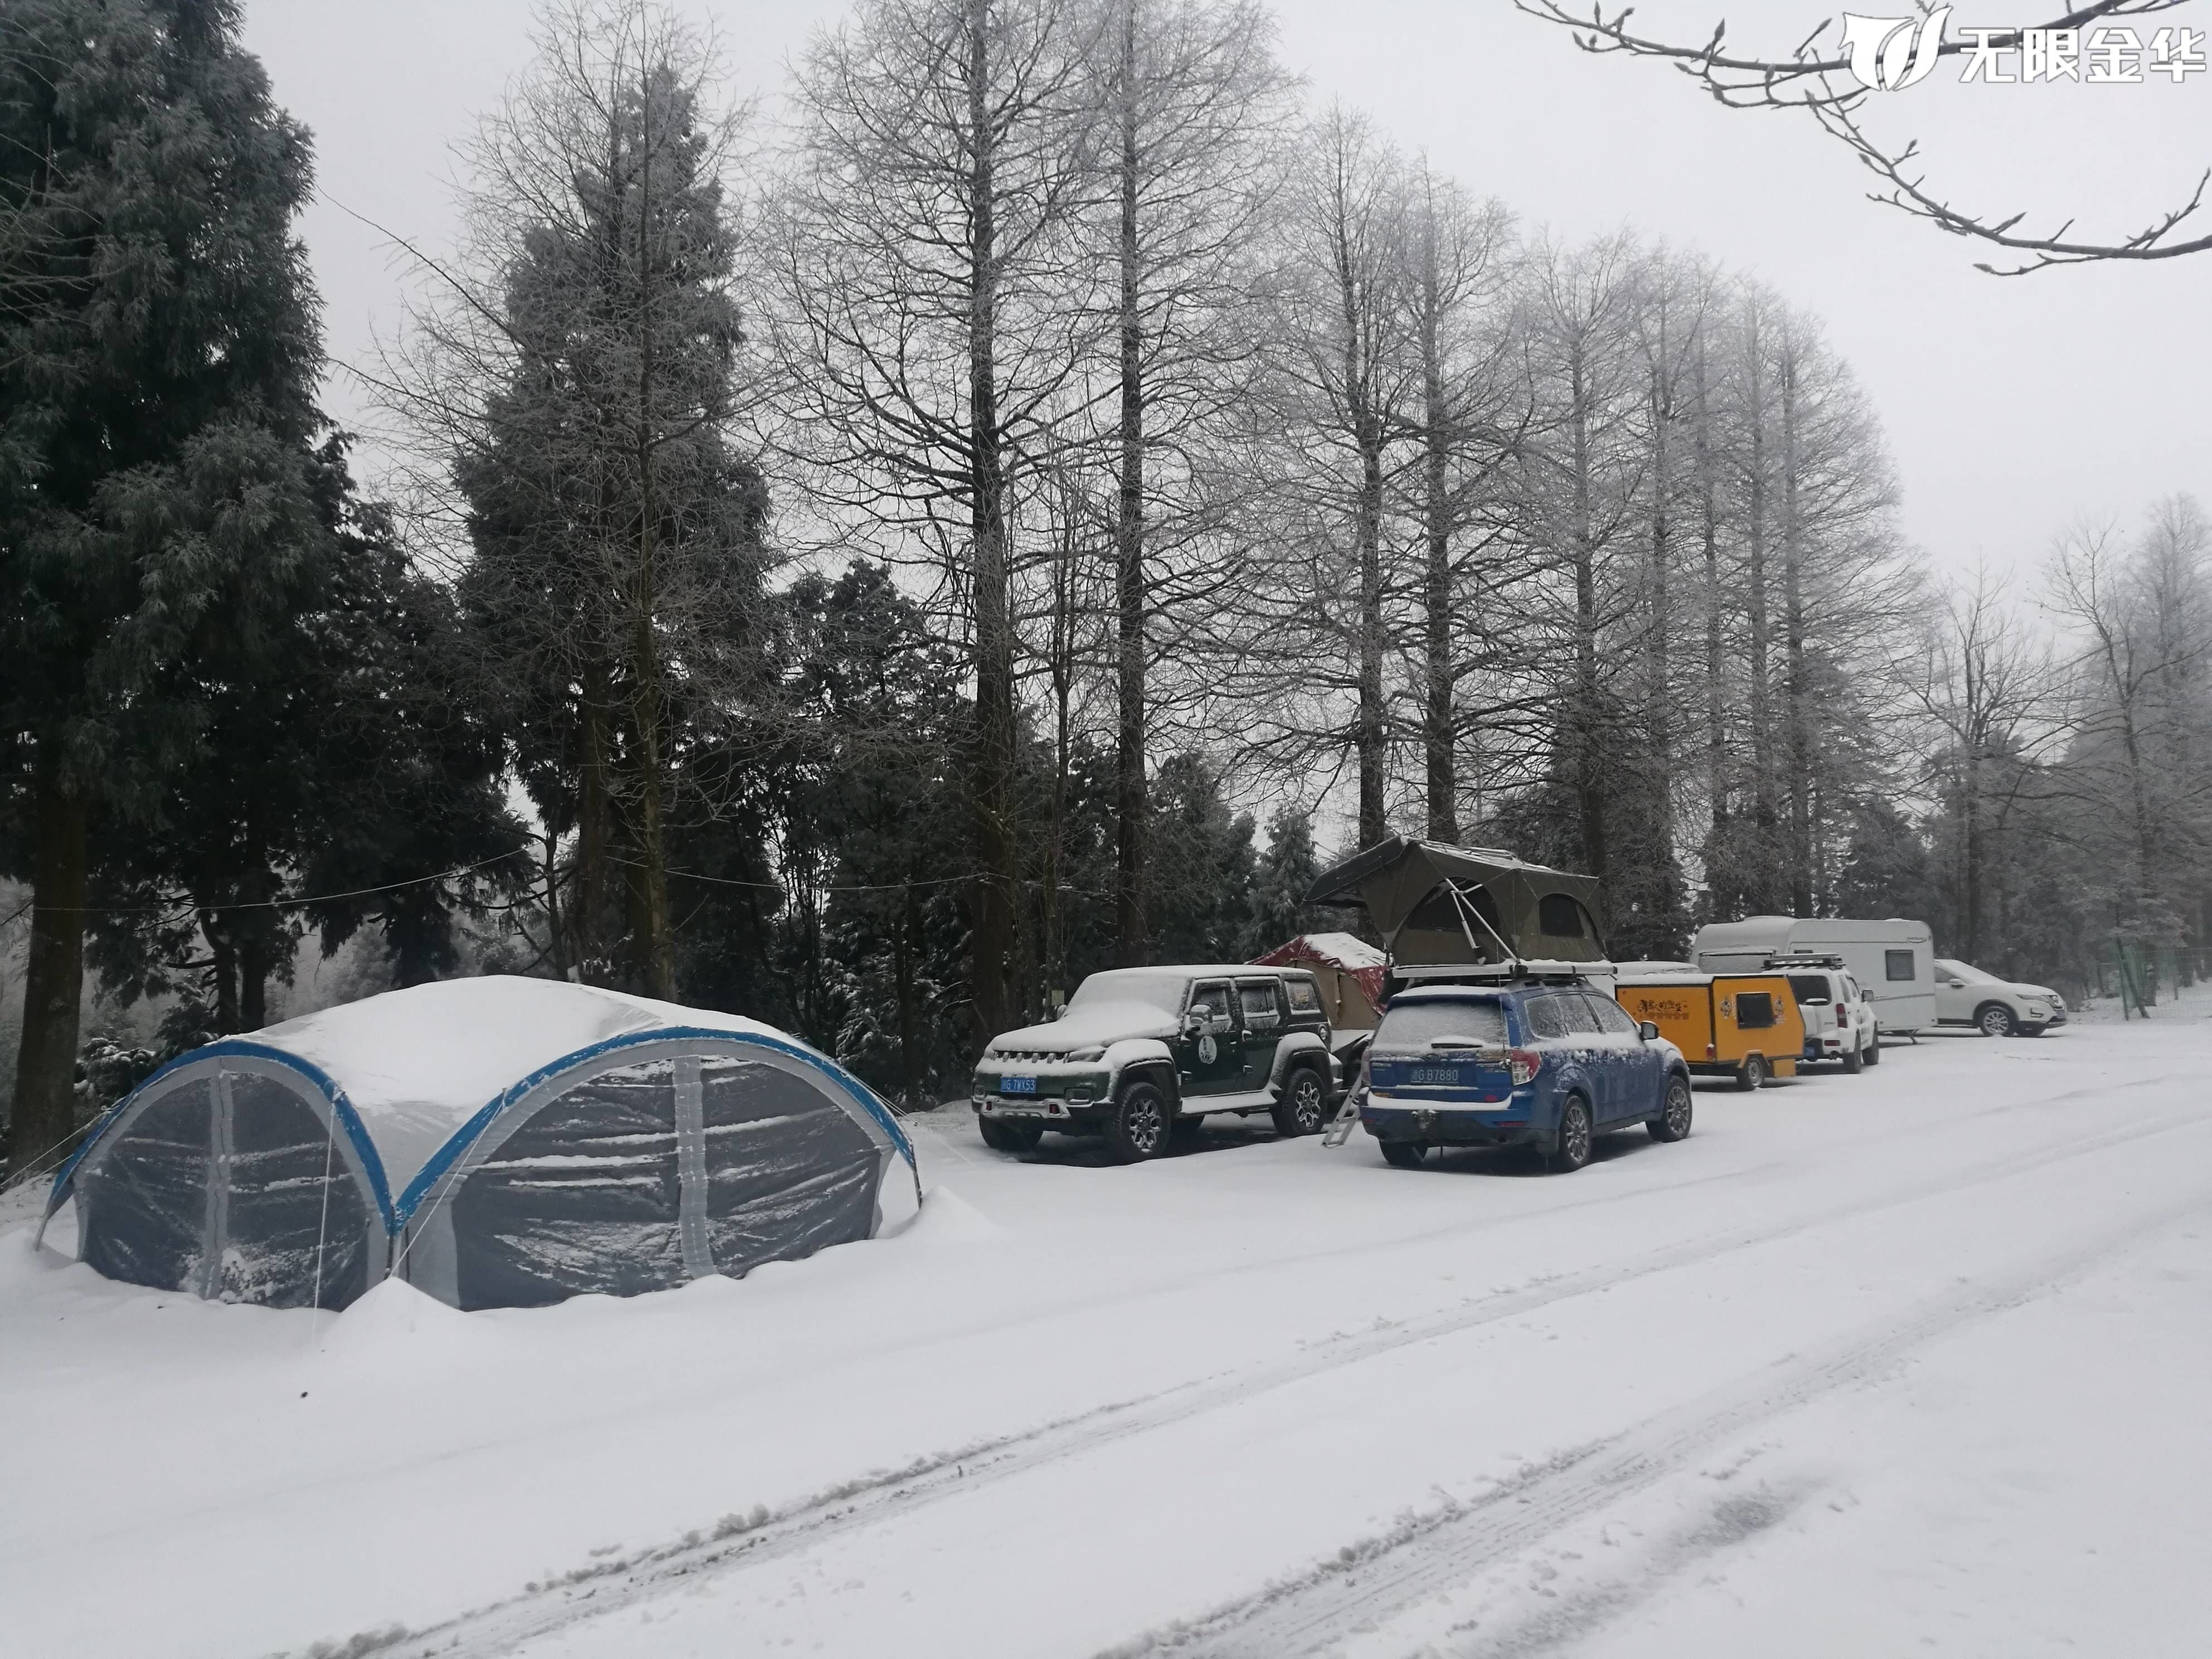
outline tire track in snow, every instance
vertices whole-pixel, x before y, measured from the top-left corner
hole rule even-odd
[[[2205,1113],[2181,1113],[1993,1158],[1971,1170],[1925,1176],[1875,1196],[1829,1206],[1778,1222],[1694,1237],[1654,1250],[1631,1265],[1607,1264],[1496,1292],[1449,1310],[1321,1339],[1299,1352],[1099,1407],[846,1482],[770,1513],[761,1507],[665,1543],[554,1575],[510,1597],[427,1627],[366,1632],[324,1650],[353,1659],[501,1655],[571,1624],[636,1604],[699,1579],[787,1557],[853,1530],[891,1522],[917,1510],[1245,1401],[1255,1395],[1612,1287],[1960,1191],[2000,1182],[2138,1140],[2212,1122]],[[2108,1091],[2099,1087],[2016,1105],[2044,1105]]]
[[[1188,1655],[1196,1659],[1314,1659],[1436,1595],[1457,1586],[1681,1470],[1699,1455],[1836,1390],[1870,1380],[1934,1341],[2056,1291],[2114,1256],[2208,1209],[2207,1195],[2199,1193],[2073,1244],[1947,1291],[1899,1316],[1876,1322],[1662,1413],[1620,1435],[1563,1452],[1547,1463],[1469,1501],[1455,1500],[1402,1519],[1387,1532],[1346,1544],[1337,1555],[1202,1617],[1162,1627],[1103,1652],[1097,1659],[1139,1659],[1139,1656]]]

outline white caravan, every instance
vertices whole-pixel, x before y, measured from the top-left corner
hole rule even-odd
[[[1762,970],[1771,957],[1802,954],[1839,956],[1873,1005],[1880,1033],[1891,1036],[1910,1035],[1936,1025],[1931,929],[1924,922],[1895,918],[1881,920],[1808,919],[1770,915],[1710,925],[1699,930],[1692,943],[1692,957],[1700,970],[1740,972]]]

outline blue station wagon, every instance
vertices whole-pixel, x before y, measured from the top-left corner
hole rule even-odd
[[[1640,1025],[1604,991],[1583,984],[1516,985],[1498,988],[1439,984],[1410,988],[1393,997],[1367,1054],[1357,1102],[1359,1121],[1393,1166],[1419,1168],[1432,1147],[1532,1145],[1544,1151],[1553,1170],[1576,1170],[1589,1160],[1595,1134],[1642,1121],[1656,1141],[1679,1141],[1690,1133],[1692,1109],[1690,1076],[1680,1051],[1648,1024]]]

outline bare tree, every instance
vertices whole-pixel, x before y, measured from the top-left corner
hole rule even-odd
[[[1017,714],[1016,512],[1024,468],[1064,419],[1094,316],[1072,227],[1090,173],[1083,161],[1090,126],[1080,75],[1092,20],[1067,0],[866,0],[850,22],[817,39],[796,78],[797,142],[779,204],[775,250],[783,403],[794,425],[786,453],[832,520],[886,539],[893,557],[933,560],[969,639],[976,719],[969,760],[977,868],[972,910],[975,1023],[982,1038],[1006,1028],[1018,1005],[1017,897],[1022,878],[1016,815]]]
[[[1631,27],[1634,7],[1591,4],[1587,13],[1566,0],[1513,0],[1522,12],[1566,27],[1581,50],[1597,54],[1623,53],[1669,63],[1728,107],[1801,109],[1848,149],[1877,180],[1869,199],[1899,209],[1946,232],[2002,249],[2013,262],[2004,267],[1980,262],[1978,268],[1996,275],[2017,275],[2053,265],[2108,260],[2153,260],[2186,256],[2212,249],[2212,235],[2179,236],[2201,209],[2212,172],[2208,169],[2185,199],[2133,232],[2100,240],[2078,240],[2071,233],[2078,214],[2042,234],[2021,228],[2025,210],[2001,217],[1954,207],[1926,183],[1917,140],[1893,148],[1870,136],[1862,120],[1869,88],[1853,74],[1851,56],[1838,54],[1844,38],[1833,18],[1826,19],[1785,56],[1739,52],[1729,48],[1725,21],[1702,43],[1663,40]],[[2077,30],[2106,20],[2173,11],[2189,0],[2092,0],[2033,27],[2040,31]],[[2017,49],[2025,29],[1989,30],[1981,43],[1988,50]],[[1925,27],[1940,31],[1949,8],[1914,0]],[[1955,57],[1975,43],[1944,38],[1928,49],[1936,57]]]

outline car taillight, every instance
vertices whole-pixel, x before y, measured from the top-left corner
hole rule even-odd
[[[1835,1009],[1835,1024],[1839,1028],[1846,1027],[1849,1024],[1846,1010],[1843,1005],[1838,1004]]]
[[[1538,1051],[1518,1048],[1508,1049],[1507,1058],[1513,1083],[1516,1087],[1532,1082],[1543,1064],[1543,1054]]]
[[[1709,1042],[1705,1046],[1705,1058],[1709,1060],[1715,1060],[1717,1056],[1717,1050],[1716,1042]]]

